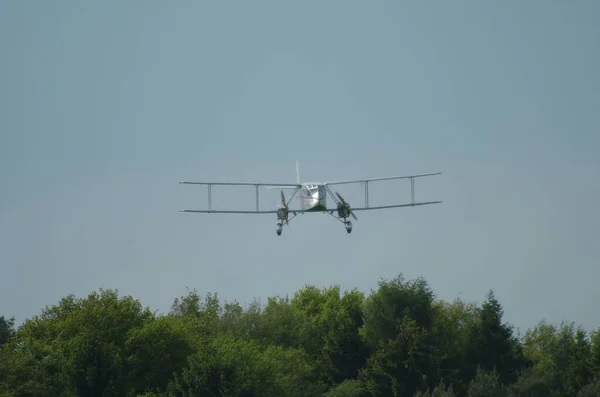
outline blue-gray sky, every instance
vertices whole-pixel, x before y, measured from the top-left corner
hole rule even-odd
[[[600,81],[600,3],[594,0],[464,1],[362,1],[290,2],[257,0],[232,2],[162,1],[49,2],[7,1],[0,3],[0,179],[2,190],[0,205],[0,314],[15,315],[19,323],[71,292],[81,297],[98,288],[115,288],[164,313],[188,287],[244,302],[292,293],[306,284],[370,290],[382,278],[424,276],[441,299],[483,300],[488,289],[495,289],[509,321],[524,330],[542,319],[574,321],[589,329],[600,325],[597,312],[600,247],[598,240]],[[178,185],[182,179],[294,182],[297,159],[302,180],[332,180],[441,171],[443,175],[416,182],[417,198],[444,201],[436,206],[361,213],[350,236],[331,216],[317,214],[300,216],[277,238],[275,216],[180,214],[179,208],[206,207],[206,188]],[[214,189],[220,208],[253,208],[253,190]],[[371,187],[371,204],[404,201],[410,196],[405,183],[398,198],[394,184]],[[361,186],[339,189],[353,205],[363,204]],[[262,193],[264,210],[275,206],[277,192]]]

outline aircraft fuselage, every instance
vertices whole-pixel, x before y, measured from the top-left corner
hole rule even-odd
[[[301,207],[303,211],[309,212],[313,212],[324,211],[327,209],[326,202],[326,189],[324,185],[320,184],[309,184],[303,184],[299,192],[299,198]]]

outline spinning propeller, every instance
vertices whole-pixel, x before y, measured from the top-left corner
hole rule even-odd
[[[289,209],[284,196],[283,190],[281,190],[281,207],[283,211],[283,214],[286,225],[288,225],[288,221]]]
[[[349,204],[343,198],[337,191],[336,194],[342,203],[348,214],[349,214],[356,220],[358,220],[356,216],[354,214]]]

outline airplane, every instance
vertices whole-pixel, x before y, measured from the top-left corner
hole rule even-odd
[[[324,182],[300,182],[299,167],[296,161],[297,182],[293,183],[231,182],[210,182],[180,181],[179,184],[206,185],[208,190],[208,210],[188,209],[179,210],[181,212],[194,213],[263,214],[276,214],[278,222],[276,232],[279,237],[282,233],[284,222],[287,227],[290,221],[299,214],[320,212],[329,214],[344,224],[348,235],[352,230],[352,222],[347,218],[351,216],[354,220],[358,221],[354,211],[377,210],[402,207],[410,207],[442,203],[438,201],[415,202],[414,182],[416,178],[438,175],[442,172],[401,176],[397,176],[352,180]],[[218,185],[241,186],[254,186],[256,190],[256,210],[212,210],[212,187]],[[377,206],[369,206],[369,199],[368,192],[369,182],[397,179],[410,179],[411,185],[411,202],[407,203]],[[331,186],[355,183],[363,183],[365,188],[365,207],[353,208],[338,192],[333,193],[330,188]],[[281,199],[275,210],[259,210],[259,190],[261,186],[271,189],[281,189]],[[301,209],[290,209],[289,204],[298,192]],[[336,208],[328,208],[326,200],[328,194],[336,204]],[[283,190],[293,190],[288,200],[286,200]],[[337,217],[332,213],[337,212]]]

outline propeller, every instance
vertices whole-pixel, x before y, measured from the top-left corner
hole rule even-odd
[[[336,194],[348,212],[355,220],[358,220],[356,216],[354,214],[349,204],[343,198],[337,191]]]
[[[284,196],[283,190],[281,190],[281,206],[283,210],[285,223],[288,225],[288,219],[289,209]]]

